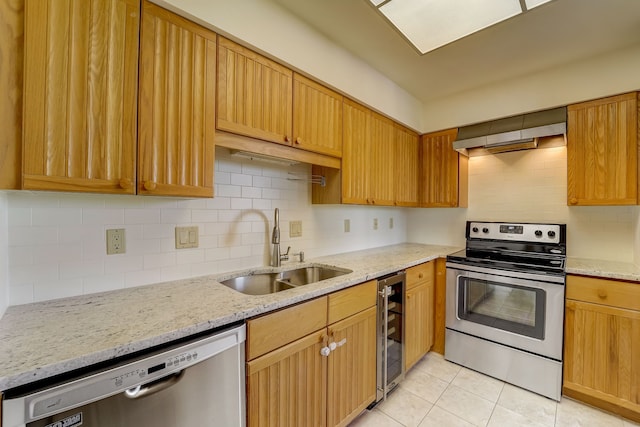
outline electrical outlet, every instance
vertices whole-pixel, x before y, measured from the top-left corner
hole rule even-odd
[[[346,233],[350,232],[350,219],[345,219],[344,222],[344,232]]]
[[[193,248],[197,248],[199,245],[199,239],[198,226],[190,226],[186,227],[175,227],[175,245],[176,249]]]
[[[117,254],[121,254],[125,253],[126,249],[125,240],[125,229],[108,229],[106,232],[107,255]]]
[[[377,230],[378,228],[378,220],[379,219],[375,218],[373,220],[373,230]]]
[[[393,229],[394,227],[394,219],[392,216],[389,220],[389,229]]]
[[[302,221],[290,221],[290,224],[289,222],[290,227],[289,234],[291,238],[296,237],[302,237]]]

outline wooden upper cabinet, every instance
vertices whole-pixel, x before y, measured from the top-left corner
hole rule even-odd
[[[343,151],[341,174],[342,174],[342,199],[336,203],[359,204],[367,204],[370,192],[369,172],[371,169],[369,125],[371,119],[369,109],[345,98],[344,105]]]
[[[634,92],[627,94],[571,105],[568,108],[567,160],[568,193],[568,205],[629,205],[638,203],[638,95]]]
[[[468,159],[455,151],[452,146],[457,134],[457,128],[423,135],[421,143],[420,166],[420,206],[425,207],[466,207],[468,190]]]
[[[343,96],[299,74],[295,73],[293,77],[293,140],[294,146],[306,150],[337,157],[342,157]]]
[[[2,120],[2,132],[0,132],[0,189],[20,189],[22,184],[22,100],[24,45],[24,1],[15,2],[5,1],[0,1],[0,57],[2,57],[2,66],[0,66],[0,93],[4,94],[0,98],[0,116]]]
[[[138,194],[195,197],[213,197],[215,114],[216,56],[216,34],[145,0],[143,4],[140,45],[140,85],[138,163]]]
[[[387,206],[394,205],[395,196],[394,191],[395,169],[394,171],[395,143],[395,139],[396,135],[394,122],[374,112],[370,112],[371,119],[369,127],[370,131],[369,152],[371,159],[370,169],[363,171],[368,174],[370,183],[368,203],[370,204]]]
[[[23,189],[116,193],[135,194],[135,167],[138,58],[139,0],[102,0],[64,1],[30,0],[25,2],[24,65],[23,178]]]
[[[414,132],[396,124],[395,131],[394,172],[394,204],[398,206],[406,206],[413,207],[418,206],[418,192],[419,174],[418,170],[419,160],[419,136]]]
[[[218,48],[218,83],[217,128],[224,131],[288,145],[292,145],[292,133],[293,71],[227,39],[220,37]]]

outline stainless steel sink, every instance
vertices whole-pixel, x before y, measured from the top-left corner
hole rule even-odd
[[[301,268],[283,272],[281,280],[289,284],[296,286],[301,286],[340,276],[351,272],[351,270],[347,270],[316,266],[309,267]]]
[[[321,266],[310,266],[277,273],[259,273],[232,278],[221,282],[224,285],[244,294],[253,295],[262,295],[274,293],[313,283],[347,274],[352,272],[352,270]]]

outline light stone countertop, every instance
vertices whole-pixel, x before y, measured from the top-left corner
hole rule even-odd
[[[626,262],[620,262],[568,257],[565,270],[567,274],[573,274],[598,277],[631,281],[640,282],[640,267],[632,263]]]
[[[273,310],[335,291],[449,254],[460,249],[456,247],[413,244],[395,245],[317,258],[304,263],[289,263],[280,268],[250,269],[256,272],[280,271],[312,264],[321,264],[350,269],[354,272],[336,278],[273,294],[258,296],[243,295],[217,282],[250,271],[246,270],[200,277],[108,292],[9,307],[0,321],[0,391],[26,384],[125,355],[249,318]]]

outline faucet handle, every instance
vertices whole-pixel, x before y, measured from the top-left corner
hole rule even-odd
[[[299,256],[299,260],[300,262],[304,262],[304,253],[305,252],[301,251],[297,253],[293,253],[292,256]]]
[[[283,261],[288,261],[289,259],[289,254],[291,247],[289,246],[288,245],[286,253],[280,255],[280,259]]]

